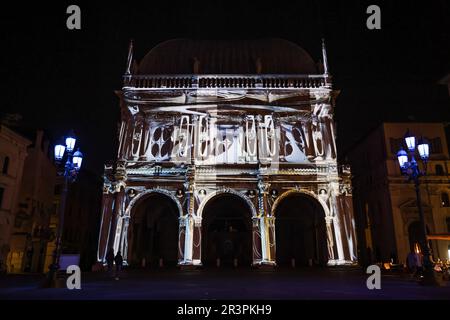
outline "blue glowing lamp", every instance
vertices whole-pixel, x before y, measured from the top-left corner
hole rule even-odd
[[[413,152],[415,149],[415,145],[416,143],[415,138],[414,136],[410,134],[409,130],[408,130],[405,136],[405,142],[407,147],[410,152]]]
[[[408,156],[405,150],[403,149],[401,149],[397,154],[398,161],[401,168],[404,169],[405,167],[405,165],[408,161]]]
[[[420,156],[423,161],[427,161],[429,157],[429,145],[425,139],[424,138],[420,138],[418,144],[418,151]]]
[[[78,149],[73,155],[73,164],[76,170],[79,170],[81,167],[83,156],[83,155]]]
[[[74,150],[75,142],[76,144],[76,139],[74,134],[73,131],[71,131],[66,138],[65,143],[66,141],[66,147],[68,152],[72,152]]]
[[[61,161],[64,155],[65,150],[65,146],[61,144],[56,144],[54,148],[54,156],[56,161]]]

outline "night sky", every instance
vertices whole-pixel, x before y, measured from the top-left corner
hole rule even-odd
[[[236,1],[211,1],[203,3],[199,1],[149,1],[113,3],[74,2],[27,4],[17,2],[2,9],[0,14],[2,98],[0,109],[2,113],[19,113],[23,115],[22,127],[45,128],[54,139],[74,127],[85,155],[85,166],[101,175],[104,161],[114,158],[119,107],[114,91],[121,88],[129,40],[135,39],[135,56],[139,61],[155,44],[172,38],[225,39],[246,39],[270,37],[284,38],[296,43],[308,51],[317,62],[321,57],[321,36],[326,38],[330,70],[333,75],[335,88],[341,90],[336,109],[339,151],[341,155],[354,143],[382,121],[450,121],[450,103],[447,88],[436,83],[450,72],[450,0],[413,1],[273,1],[269,3]],[[71,4],[79,4],[82,14],[82,30],[76,31],[66,29],[66,7]],[[368,30],[366,26],[366,7],[371,4],[379,4],[382,12],[382,30]]]

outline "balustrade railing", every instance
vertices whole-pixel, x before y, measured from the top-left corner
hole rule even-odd
[[[243,88],[247,89],[252,88],[281,88],[316,88],[325,87],[330,85],[329,78],[325,75],[126,75],[124,78],[124,89],[187,89],[192,88],[196,89],[221,88]]]

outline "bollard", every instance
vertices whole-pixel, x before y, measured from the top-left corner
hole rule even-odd
[[[292,258],[291,260],[291,264],[292,268],[295,268],[296,265],[295,258]]]
[[[160,258],[159,261],[159,266],[161,269],[164,265],[163,264],[163,258]]]
[[[309,267],[312,267],[313,265],[313,260],[314,259],[310,258],[309,257],[308,262]]]
[[[216,266],[219,267],[220,267],[220,258],[217,258],[216,261]]]
[[[238,265],[238,259],[236,258],[235,257],[233,262],[235,269]]]

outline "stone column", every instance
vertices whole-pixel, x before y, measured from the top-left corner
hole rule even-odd
[[[115,255],[119,249],[121,232],[122,232],[122,224],[121,217],[123,214],[123,203],[125,199],[125,195],[123,187],[119,187],[119,191],[116,191],[115,195],[114,210],[111,221],[111,226],[108,244],[114,248]]]
[[[114,202],[113,206],[114,210],[113,210],[111,215],[109,232],[108,236],[107,247],[110,248],[110,247],[114,248],[114,242],[116,230],[117,223],[118,207],[118,194],[114,192],[113,196],[114,198],[113,202]]]
[[[259,249],[260,255],[259,259],[254,259],[259,257],[254,257],[253,264],[256,264],[260,266],[265,265],[274,265],[274,261],[272,261],[271,256],[271,238],[270,221],[274,217],[268,217],[267,212],[267,195],[270,184],[264,182],[260,179],[258,182],[258,216],[257,218],[258,232],[260,244],[259,248],[257,247],[254,249]]]
[[[186,221],[185,216],[181,216],[180,218],[179,216],[179,232],[178,251],[178,265],[183,265],[184,263],[185,255],[184,257],[185,245],[185,233]]]
[[[192,178],[188,177],[184,185],[186,192],[187,199],[187,203],[186,214],[180,220],[180,228],[183,224],[184,236],[184,246],[179,248],[184,250],[183,257],[179,264],[182,265],[193,265],[193,260],[194,228],[194,209],[195,201],[193,185],[189,180]]]
[[[266,216],[265,222],[266,228],[266,233],[267,241],[266,239],[267,258],[266,263],[273,266],[276,265],[276,245],[275,224],[275,217],[273,216]]]
[[[328,260],[329,264],[333,264],[335,259],[334,250],[334,245],[333,226],[333,218],[329,216],[327,216],[326,218],[325,216],[326,226],[327,240],[328,256]]]
[[[102,218],[100,228],[98,248],[97,257],[97,261],[102,262],[104,261],[107,252],[108,246],[108,242],[111,226],[113,210],[113,203],[115,196],[107,190],[103,193],[102,204]]]
[[[339,215],[339,211],[337,205],[337,199],[338,195],[334,192],[332,192],[330,199],[330,209],[332,213],[333,211],[333,224],[336,243],[338,256],[338,261],[340,262],[344,262],[345,258],[343,243],[341,231],[341,223]]]
[[[127,263],[128,261],[128,231],[130,217],[123,217],[121,218],[122,222],[122,227],[120,240],[119,247],[120,251],[121,251],[124,262]]]
[[[192,259],[192,263],[195,265],[201,265],[201,259],[202,231],[202,217],[195,216],[194,219],[193,234],[193,238]]]
[[[184,218],[184,233],[185,237],[184,244],[184,258],[182,264],[185,265],[192,265],[193,263],[193,239],[194,223],[194,219],[192,215],[191,214],[187,214]]]
[[[252,264],[253,266],[257,266],[261,263],[262,257],[262,247],[261,249],[262,240],[260,228],[260,218],[258,217],[253,217],[252,220]]]

